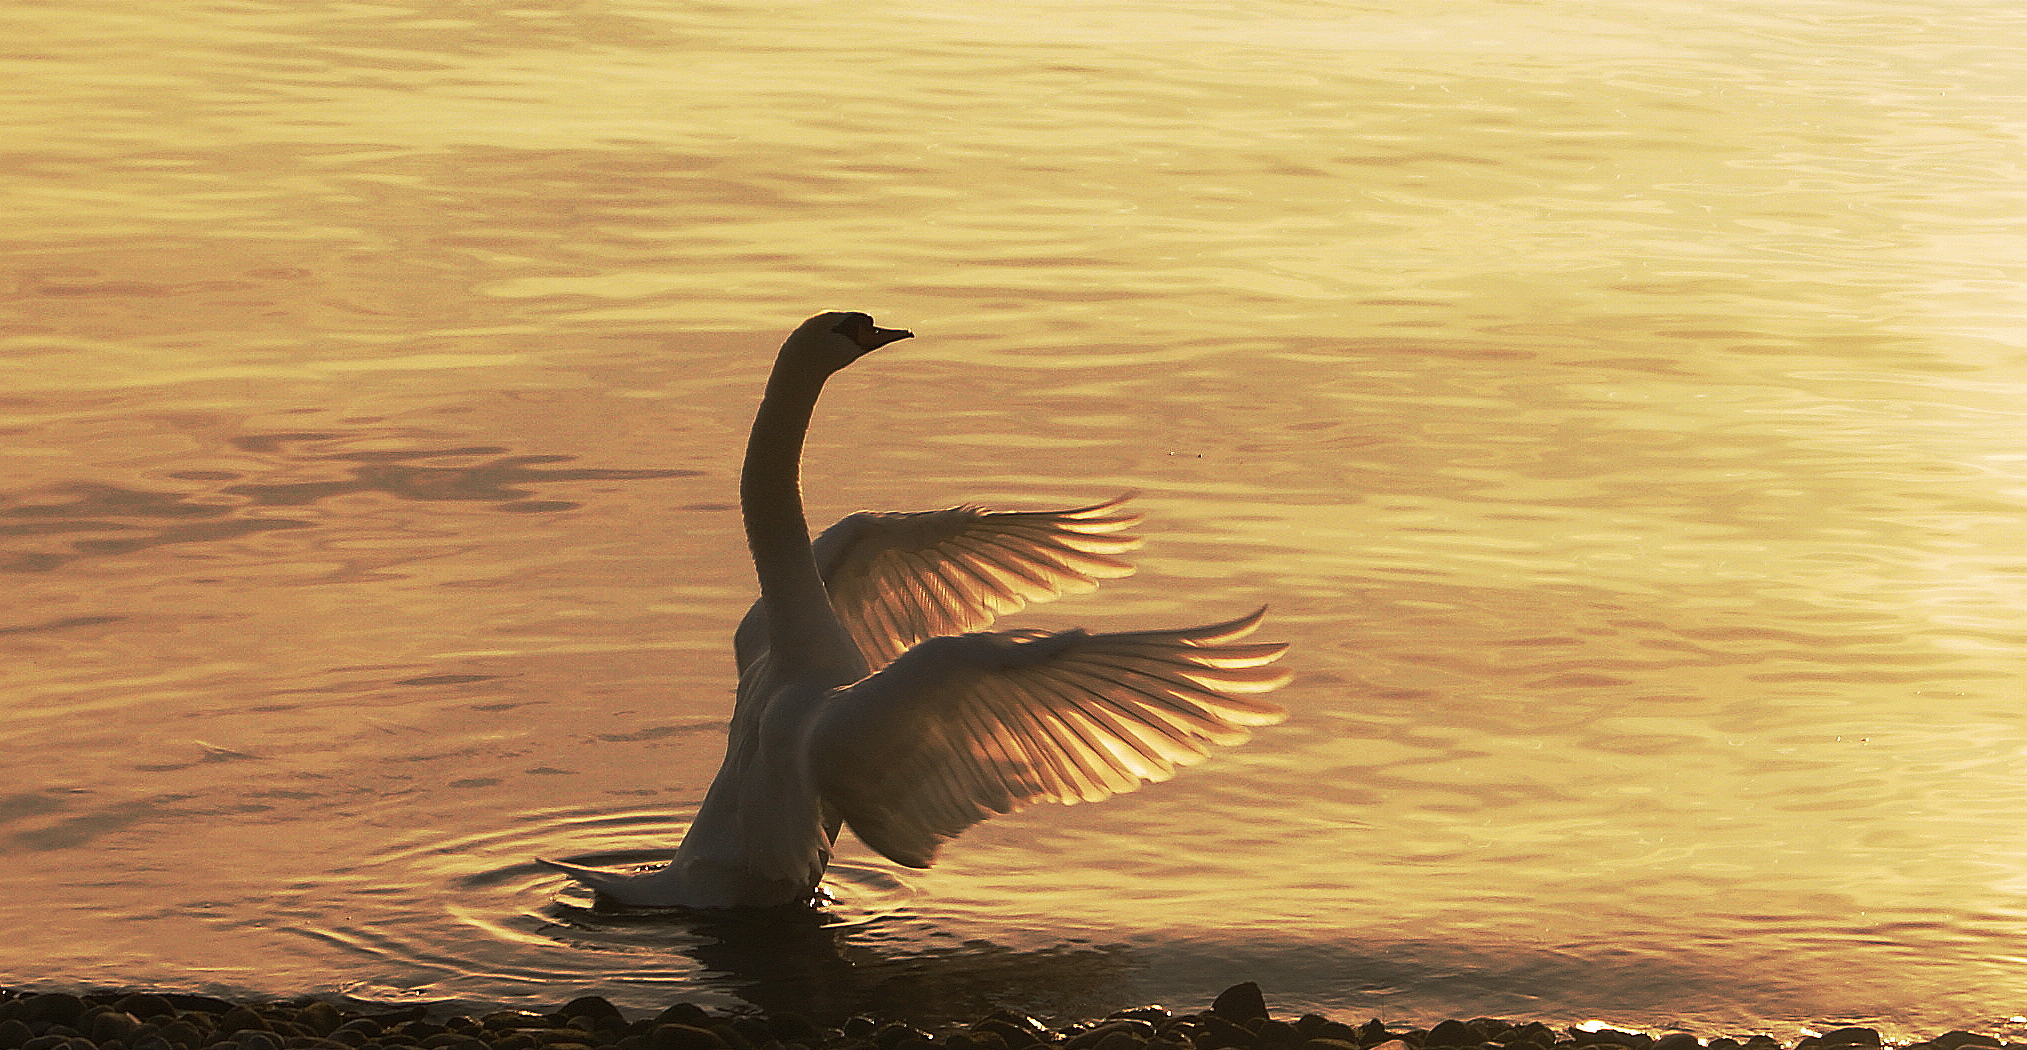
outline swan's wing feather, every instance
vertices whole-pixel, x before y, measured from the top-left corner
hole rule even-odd
[[[835,693],[813,726],[810,742],[811,771],[821,796],[869,846],[904,866],[927,867],[943,842],[989,816],[1043,801],[1091,802],[1171,778],[1176,768],[1203,760],[1213,745],[1243,742],[1249,728],[1283,720],[1285,709],[1257,697],[1288,682],[1289,672],[1269,665],[1287,650],[1283,644],[1235,643],[1259,624],[1264,610],[1233,621],[1180,630],[1100,634],[1023,631],[942,636],[917,645],[874,674]]]
[[[990,511],[972,505],[921,513],[855,513],[836,523],[815,540],[815,555],[834,610],[875,670],[925,639],[983,629],[995,619],[1032,603],[1093,589],[1098,580],[1128,576],[1134,569],[1116,556],[1139,546],[1139,538],[1121,534],[1141,519],[1121,509],[1126,496],[1090,506],[1058,511]]]

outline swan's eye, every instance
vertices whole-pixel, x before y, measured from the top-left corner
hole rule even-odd
[[[843,318],[833,329],[833,333],[845,335],[857,342],[862,341],[864,335],[874,327],[873,319],[867,314],[854,312],[846,314]]]

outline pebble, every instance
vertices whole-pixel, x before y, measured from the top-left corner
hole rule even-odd
[[[602,996],[579,996],[550,1011],[504,1010],[472,1016],[434,1015],[424,1006],[364,1009],[323,1000],[229,1002],[214,997],[166,992],[40,993],[0,988],[0,1050],[1880,1050],[1888,1046],[1876,1029],[1852,1026],[1829,1028],[1787,1046],[1766,1034],[1712,1037],[1707,1043],[1688,1032],[1647,1033],[1593,1025],[1581,1028],[1483,1018],[1443,1020],[1426,1028],[1393,1025],[1374,1018],[1358,1026],[1310,1013],[1292,1021],[1273,1018],[1261,987],[1249,981],[1225,989],[1204,1012],[1176,1015],[1157,1005],[1121,1010],[1106,1017],[1053,1029],[1025,1015],[1003,1010],[968,1024],[923,1028],[893,1018],[851,1017],[832,1027],[795,1014],[712,1013],[691,1003],[677,1002],[652,1017],[631,1017]],[[2010,1043],[1989,1034],[1955,1030],[1895,1050],[2027,1050],[2027,1043]]]
[[[1242,1025],[1257,1019],[1267,1019],[1269,1015],[1262,991],[1256,982],[1244,982],[1230,987],[1215,998],[1210,1012],[1219,1018]]]

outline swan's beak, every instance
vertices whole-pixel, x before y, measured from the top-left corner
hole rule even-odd
[[[831,331],[850,339],[858,348],[858,355],[862,356],[892,342],[912,337],[912,332],[898,329],[884,329],[877,326],[869,315],[856,311],[829,315],[841,318]],[[819,320],[827,315],[819,315]]]
[[[853,334],[854,341],[866,352],[871,352],[891,343],[913,337],[913,333],[907,330],[882,328],[869,324]]]

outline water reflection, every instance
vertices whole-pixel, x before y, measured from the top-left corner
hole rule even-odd
[[[868,1011],[925,1024],[974,1018],[1003,1007],[1061,1017],[1091,1013],[1135,994],[1132,979],[1143,953],[1128,946],[1083,943],[1005,944],[985,931],[959,938],[914,912],[915,889],[884,869],[846,860],[833,866],[824,885],[834,900],[824,908],[711,913],[606,911],[525,858],[562,834],[609,833],[615,841],[648,834],[680,837],[681,825],[660,814],[544,810],[524,813],[514,825],[444,840],[408,833],[321,876],[301,880],[246,923],[275,923],[295,949],[328,948],[381,976],[345,986],[348,996],[373,1001],[503,1002],[544,1005],[560,983],[599,987],[622,1006],[658,1011],[674,999],[793,1012],[827,1024]],[[601,866],[622,867],[666,861],[667,853],[614,848],[572,858]]]
[[[441,449],[331,450],[359,441],[362,435],[318,432],[243,435],[232,439],[233,447],[271,459],[274,471],[293,469],[289,464],[343,463],[341,478],[312,481],[245,481],[239,470],[181,469],[167,475],[182,481],[223,483],[192,491],[139,490],[92,482],[59,483],[27,495],[0,497],[0,536],[39,537],[103,534],[69,539],[67,551],[16,552],[0,563],[0,571],[49,572],[79,558],[122,555],[170,545],[226,541],[262,533],[315,527],[321,520],[249,514],[250,508],[308,506],[357,494],[378,494],[411,501],[479,501],[511,513],[551,513],[579,508],[578,501],[534,498],[538,486],[561,482],[647,480],[697,476],[698,471],[553,467],[577,458],[564,455],[505,455],[509,449],[489,446]],[[108,622],[106,617],[76,617],[59,623],[70,626]]]
[[[233,440],[235,447],[292,461],[357,463],[343,480],[232,484],[218,490],[264,506],[298,506],[356,493],[381,493],[408,500],[471,500],[493,502],[498,510],[531,513],[571,510],[581,504],[562,500],[535,500],[530,486],[546,482],[598,480],[639,480],[696,476],[695,470],[622,470],[593,468],[541,469],[547,465],[574,461],[575,457],[564,455],[502,455],[510,450],[498,447],[415,450],[332,451],[309,455],[304,449],[357,440],[356,436],[324,433],[247,435]],[[481,458],[493,457],[474,464],[454,466],[416,465],[414,461]]]
[[[880,921],[840,923],[823,913],[802,909],[791,915],[731,912],[623,920],[564,908],[555,915],[561,930],[547,931],[549,936],[573,935],[582,950],[674,953],[686,956],[697,969],[692,985],[720,990],[741,1003],[779,1014],[794,1013],[833,1026],[852,1016],[869,1014],[926,1024],[973,1019],[1017,1001],[1047,1013],[1071,1015],[1098,1007],[1135,965],[1130,953],[1118,946],[1022,951],[977,940],[925,952],[909,947],[896,954],[884,946]]]
[[[57,490],[69,499],[50,503],[15,502],[0,513],[22,523],[0,527],[0,535],[41,536],[75,533],[115,533],[119,535],[70,540],[68,553],[42,551],[17,554],[0,564],[0,569],[19,572],[40,572],[56,569],[77,558],[123,554],[167,545],[227,540],[264,532],[311,527],[312,522],[283,519],[231,519],[168,525],[155,525],[148,519],[226,518],[234,512],[230,506],[192,502],[184,494],[131,490],[80,482]],[[139,518],[141,522],[124,521],[120,518]]]

